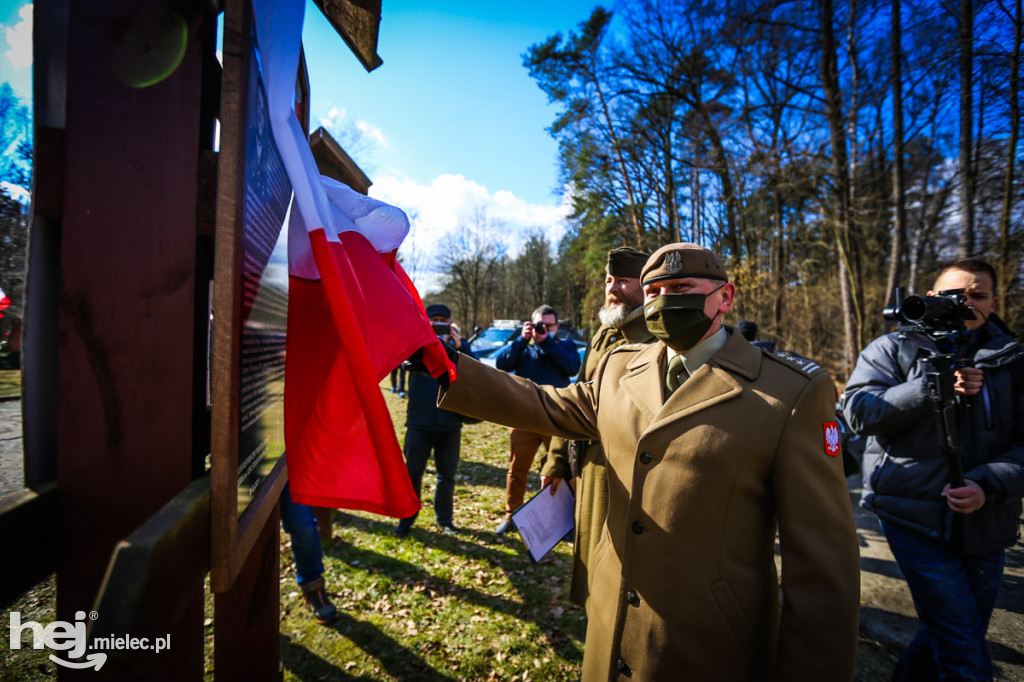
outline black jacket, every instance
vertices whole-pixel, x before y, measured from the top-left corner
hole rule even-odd
[[[853,431],[869,437],[863,460],[864,483],[861,505],[885,519],[938,539],[952,540],[954,515],[940,494],[948,479],[948,467],[940,446],[932,405],[926,390],[923,358],[940,352],[934,341],[925,335],[909,333],[901,343],[910,345],[911,357],[916,357],[904,375],[899,359],[901,341],[895,333],[876,339],[862,353],[846,387],[843,411]],[[985,507],[963,517],[963,550],[974,555],[1011,546],[1017,538],[1024,484],[1024,389],[1014,377],[1024,362],[1024,349],[991,320],[977,332],[975,343],[965,352],[974,366],[985,370],[981,393],[959,403],[959,420],[964,450],[964,478],[978,482],[987,493]]]
[[[453,431],[461,428],[463,422],[461,415],[437,407],[438,381],[428,374],[417,372],[409,372],[407,376],[408,386],[408,398],[406,427],[428,431]],[[475,359],[469,343],[464,339],[458,351]]]

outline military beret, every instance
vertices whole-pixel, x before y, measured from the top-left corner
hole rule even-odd
[[[650,255],[629,246],[612,249],[608,254],[606,272],[610,275],[620,277],[639,278],[643,268]]]
[[[438,304],[434,303],[426,307],[426,313],[428,317],[439,315],[443,316],[447,318],[451,318],[451,312],[449,307],[443,304]]]
[[[675,243],[661,247],[651,255],[644,267],[640,277],[643,285],[668,279],[701,278],[728,281],[725,266],[719,257],[705,247],[691,243]]]

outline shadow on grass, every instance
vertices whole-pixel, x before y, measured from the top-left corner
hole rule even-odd
[[[343,612],[331,627],[377,661],[390,675],[399,680],[434,682],[452,682],[452,678],[437,672],[420,657],[372,624],[358,620]],[[283,664],[289,671],[301,680],[313,682],[324,680],[372,680],[372,677],[350,675],[337,665],[326,660],[282,634],[280,638],[280,653]]]
[[[520,600],[514,600],[453,582],[447,579],[433,575],[424,568],[337,538],[327,553],[331,557],[364,570],[387,576],[396,583],[411,587],[421,585],[440,595],[450,596],[460,601],[535,623],[544,634],[546,641],[559,656],[568,661],[582,662],[582,651],[573,643],[572,636],[583,639],[582,622],[577,618],[583,611],[552,592],[538,596],[537,592],[553,582],[551,578],[561,574],[564,583],[568,578],[570,567],[544,562],[535,565],[522,553],[510,554],[476,543],[472,536],[449,537],[416,527],[405,541],[431,543],[438,549],[483,561],[503,572],[511,585],[520,596]],[[357,527],[362,532],[382,536],[391,534],[390,525],[353,516],[340,512],[336,518],[339,522]],[[567,624],[550,615],[549,604],[555,598],[569,619]],[[500,542],[520,542],[517,537],[501,538]]]
[[[473,485],[487,485],[502,489],[506,488],[507,474],[507,469],[489,464],[471,460],[462,459],[459,463],[458,475]]]

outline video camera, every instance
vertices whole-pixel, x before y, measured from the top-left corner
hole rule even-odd
[[[967,298],[963,289],[944,290],[933,296],[912,295],[906,297],[904,287],[897,287],[895,291],[895,305],[883,310],[883,316],[885,320],[898,322],[898,332],[911,331],[926,334],[933,337],[941,337],[949,334],[966,330],[965,322],[974,319],[974,310],[966,304]]]

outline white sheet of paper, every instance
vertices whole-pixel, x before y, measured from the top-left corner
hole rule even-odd
[[[553,495],[548,486],[543,489],[513,513],[512,519],[530,554],[534,561],[539,561],[570,531],[574,528],[574,496],[567,482],[563,480]]]

